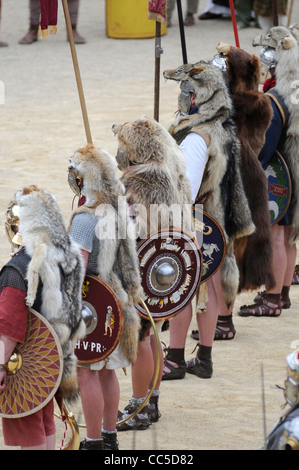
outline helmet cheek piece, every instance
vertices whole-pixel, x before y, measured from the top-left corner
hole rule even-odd
[[[6,234],[9,241],[16,249],[21,245],[24,245],[21,234],[18,230],[19,220],[19,206],[12,200],[8,207],[6,212],[5,229]]]
[[[70,170],[69,169],[68,176],[68,183],[73,192],[79,197],[81,197],[81,193],[83,188],[83,177],[79,176],[81,175],[75,174]]]

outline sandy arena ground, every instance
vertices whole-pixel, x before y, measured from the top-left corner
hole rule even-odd
[[[264,439],[262,396],[261,366],[264,370],[266,424],[268,433],[283,412],[280,406],[284,404],[283,392],[275,387],[283,386],[285,375],[285,357],[299,342],[298,322],[299,286],[292,286],[291,291],[292,306],[278,318],[243,318],[234,316],[237,333],[233,341],[215,342],[213,349],[214,373],[211,380],[203,380],[191,375],[180,381],[162,382],[160,404],[162,418],[147,431],[119,433],[120,449],[193,450],[256,450]],[[1,104],[0,149],[0,211],[2,215],[15,191],[24,185],[37,184],[54,193],[67,222],[71,212],[73,195],[67,183],[67,160],[75,149],[86,143],[86,138],[62,9],[60,1],[58,31],[57,35],[27,46],[17,44],[28,28],[28,1],[3,1],[2,21],[0,39],[9,42],[9,47],[0,49],[0,80],[5,84],[5,104]],[[81,0],[79,32],[86,37],[88,43],[76,47],[93,141],[115,155],[117,142],[111,131],[112,124],[131,120],[144,114],[153,115],[154,91],[154,39],[141,39],[119,40],[106,38],[105,0]],[[231,20],[196,21],[194,27],[185,28],[188,62],[212,58],[220,41],[235,44]],[[172,26],[162,38],[161,74],[164,69],[177,67],[182,61],[177,14],[175,10]],[[176,109],[178,85],[161,79],[160,106],[160,122],[167,127],[172,120]],[[251,45],[251,41],[261,30],[250,28],[239,32],[241,48],[258,53]],[[120,372],[121,406],[126,405],[131,394],[130,370],[127,376]],[[0,233],[0,260],[1,266],[9,259],[10,247],[5,235],[4,226]],[[252,301],[254,293],[244,293],[237,298],[235,310],[241,305]],[[196,342],[189,336],[186,347],[186,359],[191,358]],[[299,3],[295,2],[292,20],[299,22]],[[64,427],[58,423],[57,445],[60,446]],[[74,410],[79,421],[83,420],[79,407]],[[162,333],[162,340],[168,345],[168,332]],[[199,13],[205,6],[208,0],[200,0]],[[6,449],[0,431],[0,449]],[[85,429],[81,427],[81,437],[85,437]],[[186,0],[181,3],[185,12]],[[195,328],[195,321],[189,329]]]

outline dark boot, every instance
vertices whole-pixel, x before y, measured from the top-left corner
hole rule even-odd
[[[102,431],[102,436],[104,443],[104,449],[107,450],[119,450],[118,442],[117,437],[117,433],[115,432]]]
[[[200,378],[211,378],[213,371],[213,365],[212,361],[211,356],[212,347],[203,346],[198,344],[198,351],[196,357],[187,362],[187,366],[186,371],[191,374],[195,375]]]
[[[158,405],[159,399],[159,391],[154,391],[148,402],[148,410],[149,418],[152,423],[155,422],[157,422],[161,416],[161,414],[159,411]]]
[[[30,25],[29,31],[27,33],[23,38],[19,40],[19,44],[32,44],[32,43],[37,41],[38,39],[38,35],[39,25]]]
[[[81,442],[80,441],[80,445],[79,450],[104,450],[104,441],[103,439],[91,440],[86,440],[86,439]]]
[[[138,430],[144,430],[148,428],[151,424],[149,417],[148,409],[148,405],[145,405],[135,416],[129,419],[123,423],[117,425],[117,431]],[[137,410],[138,410],[142,403],[144,402],[145,398],[138,398],[132,397],[129,404],[125,407],[123,413],[119,413],[119,420],[123,420],[127,418],[131,415]]]

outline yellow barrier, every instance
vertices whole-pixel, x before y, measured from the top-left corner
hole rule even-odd
[[[148,0],[106,0],[106,33],[107,37],[119,39],[142,38],[150,38],[155,37],[156,26],[154,21],[148,19]],[[161,35],[165,34],[167,29],[165,25],[161,24]]]

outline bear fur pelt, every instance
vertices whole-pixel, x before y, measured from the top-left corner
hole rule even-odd
[[[119,148],[126,157],[128,164],[124,170],[121,179],[126,189],[126,196],[132,207],[139,208],[138,221],[138,232],[139,238],[145,238],[158,230],[170,227],[183,228],[188,231],[192,231],[192,204],[190,183],[186,176],[186,166],[184,154],[180,148],[164,127],[154,119],[147,117],[142,117],[134,121],[112,126],[112,130],[117,135]]]
[[[237,133],[241,146],[241,156],[240,165],[243,183],[254,223],[256,228],[255,232],[248,236],[235,241],[234,250],[240,274],[239,291],[256,289],[264,285],[270,290],[275,284],[272,262],[273,251],[272,246],[272,234],[268,203],[268,183],[266,175],[258,159],[259,154],[264,144],[266,131],[271,122],[273,112],[268,97],[258,91],[261,71],[259,59],[243,50],[226,44],[221,43],[216,47],[226,58],[226,71],[230,92],[235,110],[234,118],[237,128]]]

